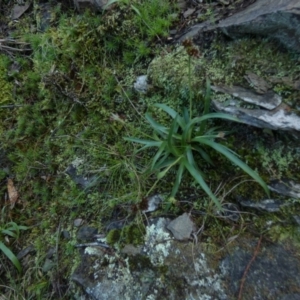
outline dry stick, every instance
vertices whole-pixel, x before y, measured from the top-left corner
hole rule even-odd
[[[259,250],[262,239],[262,235],[261,235],[256,247],[254,254],[253,254],[252,258],[248,264],[243,274],[241,281],[239,292],[237,300],[241,300],[242,298],[242,294],[244,285],[246,278],[246,276],[249,270],[251,265],[254,261],[255,260],[257,255],[258,255]]]

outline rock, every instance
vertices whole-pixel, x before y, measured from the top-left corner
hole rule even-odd
[[[288,179],[283,179],[281,180],[272,180],[270,184],[268,186],[270,190],[280,194],[283,195],[295,198],[300,199],[300,184]]]
[[[70,232],[66,230],[63,230],[61,233],[61,235],[64,239],[69,240],[71,237]]]
[[[258,300],[269,299],[300,299],[293,297],[299,292],[300,280],[300,263],[293,251],[280,245],[266,244],[261,246],[255,259],[248,270],[242,295],[242,299],[254,299]],[[231,291],[233,294],[237,295],[239,291],[241,281],[241,277],[254,254],[254,249],[256,248],[257,242],[245,240],[248,249],[238,247],[220,263],[220,267],[224,274],[228,279],[228,287],[227,292]]]
[[[98,233],[96,228],[91,227],[87,226],[83,226],[78,230],[77,235],[77,239],[83,241],[89,241],[93,240],[95,235]]]
[[[46,258],[51,259],[54,255],[55,253],[56,255],[56,247],[52,247],[50,248],[49,248],[46,254]]]
[[[21,259],[30,253],[34,253],[35,251],[35,249],[33,245],[31,245],[22,250],[17,254],[17,258],[20,260]]]
[[[219,29],[232,38],[238,38],[243,37],[247,34],[254,34],[271,38],[278,40],[281,43],[288,49],[299,52],[300,50],[300,28],[299,24],[300,20],[300,2],[297,0],[258,0],[245,9],[225,19],[220,21],[217,25],[206,22],[201,24],[197,24],[191,27],[187,33],[180,37],[179,41],[181,42],[187,38],[191,38],[197,35],[201,32],[213,31]]]
[[[84,224],[84,220],[80,218],[78,218],[74,220],[73,224],[75,227],[79,227]]]
[[[29,1],[28,2],[23,4],[24,5],[15,4],[12,10],[11,15],[11,19],[14,20],[18,19],[27,11],[31,4]]]
[[[42,268],[42,271],[45,273],[49,271],[54,267],[55,267],[56,264],[51,260],[48,258],[47,257]]]
[[[74,5],[78,12],[79,11],[83,11],[86,9],[90,9],[94,11],[101,11],[105,6],[108,2],[108,0],[73,0]]]
[[[88,189],[94,186],[99,182],[99,178],[96,176],[90,176],[86,175],[86,176],[77,174],[77,169],[72,165],[70,165],[66,170],[65,172],[69,175],[74,182],[83,189]]]
[[[224,300],[229,298],[223,288],[221,277],[211,268],[209,259],[207,255],[201,251],[200,245],[187,244],[173,240],[166,227],[170,220],[161,218],[146,227],[146,234],[142,252],[133,256],[125,254],[115,253],[105,253],[101,248],[86,248],[85,253],[82,254],[82,260],[80,265],[71,277],[73,281],[82,286],[91,299],[101,300],[120,299],[154,299],[217,299]]]
[[[279,106],[275,109],[271,111],[260,109],[251,109],[239,107],[241,103],[237,100],[233,99],[228,103],[222,103],[217,100],[211,100],[216,110],[218,111],[227,113],[237,117],[244,123],[252,126],[274,130],[300,131],[300,117],[296,114],[289,111],[289,107],[283,104]]]
[[[293,217],[297,224],[300,225],[300,216],[298,215],[294,215]]]
[[[81,255],[81,262],[70,278],[81,287],[91,299],[98,300],[123,299],[151,299],[155,300],[164,299],[213,299],[224,300],[237,298],[244,272],[254,255],[255,250],[258,249],[255,258],[247,272],[243,290],[243,299],[295,299],[299,293],[300,279],[300,264],[296,249],[294,249],[292,244],[285,243],[286,249],[282,246],[262,241],[260,247],[257,248],[257,240],[234,238],[234,246],[229,246],[221,253],[219,246],[215,247],[211,244],[199,243],[194,244],[187,242],[178,241],[172,238],[166,227],[169,223],[168,219],[160,218],[150,223],[146,228],[145,241],[141,248],[132,245],[123,253],[116,250],[112,251],[99,247],[87,247]]]
[[[129,245],[125,245],[121,251],[124,254],[131,255],[129,256],[134,256],[140,254],[141,254],[142,248],[141,246],[137,247],[131,244],[127,244]]]
[[[155,195],[150,196],[143,200],[143,201],[140,206],[141,209],[143,213],[152,212],[158,209],[158,208],[162,202],[162,199],[160,195],[159,194],[155,194]],[[148,207],[143,209],[144,206],[146,206]]]
[[[143,94],[147,92],[149,88],[148,81],[148,76],[146,75],[141,75],[143,76],[138,76],[135,83],[134,84],[134,89],[138,92],[143,93]]]
[[[223,86],[211,86],[211,89],[216,92],[220,92],[232,95],[234,97],[236,97],[248,103],[254,104],[264,108],[270,110],[277,108],[282,102],[282,97],[278,95],[271,91],[267,91],[264,95],[259,95],[250,91],[249,90],[242,87],[236,86],[229,87]]]
[[[239,202],[241,206],[245,207],[249,207],[254,208],[259,210],[263,210],[269,212],[276,212],[280,211],[281,207],[289,205],[291,205],[291,203],[287,203],[286,201],[283,201],[275,199],[263,199],[265,200],[258,201],[258,202],[250,200],[240,200]]]
[[[169,229],[172,233],[176,240],[186,240],[190,238],[193,231],[195,231],[195,225],[192,221],[189,214],[185,213],[184,214],[180,216],[168,224],[167,229]]]

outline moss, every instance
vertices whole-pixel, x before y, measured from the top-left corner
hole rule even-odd
[[[106,236],[106,241],[108,245],[113,245],[111,246],[115,245],[115,244],[120,242],[121,238],[121,230],[113,229],[111,230],[110,230]]]
[[[144,243],[144,239],[145,231],[144,227],[141,227],[134,223],[131,224],[127,226],[126,226],[120,230],[114,229],[109,231],[106,237],[106,240],[108,244],[113,245],[117,244],[121,247],[128,244],[139,245]]]
[[[3,104],[12,103],[12,95],[13,87],[12,83],[8,81],[8,70],[10,62],[10,60],[5,55],[1,54],[0,57],[0,78],[1,88],[1,92],[0,96],[1,96],[0,104]]]
[[[143,270],[155,270],[155,268],[152,264],[150,258],[145,255],[136,255],[132,257],[129,257],[129,267],[131,272],[137,272]]]

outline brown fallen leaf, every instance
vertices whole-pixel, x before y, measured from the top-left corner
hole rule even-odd
[[[7,181],[7,188],[10,205],[11,210],[12,209],[17,201],[19,197],[19,194],[17,190],[14,185],[13,180],[9,178]]]

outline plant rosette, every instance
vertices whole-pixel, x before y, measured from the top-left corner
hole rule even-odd
[[[145,117],[155,132],[153,140],[149,140],[130,137],[126,137],[125,140],[145,145],[138,150],[138,152],[151,147],[157,147],[158,149],[153,159],[150,167],[152,171],[158,172],[157,177],[158,180],[162,179],[171,169],[177,167],[177,172],[176,177],[171,194],[171,198],[175,196],[179,188],[184,172],[187,170],[220,210],[222,209],[220,201],[211,190],[204,179],[205,175],[197,164],[194,158],[194,154],[198,153],[208,164],[213,165],[213,162],[205,150],[207,146],[213,149],[223,155],[249,175],[262,186],[269,196],[269,191],[266,184],[257,173],[241,160],[235,152],[223,145],[215,141],[220,135],[216,127],[206,129],[207,121],[211,119],[223,119],[231,121],[239,122],[239,118],[222,113],[207,113],[200,117],[191,118],[187,108],[184,108],[181,115],[171,108],[164,104],[155,104],[154,106],[161,109],[165,112],[172,118],[172,122],[169,128],[162,125],[155,121],[150,114],[146,113]],[[195,129],[196,124],[199,129],[197,132]]]

